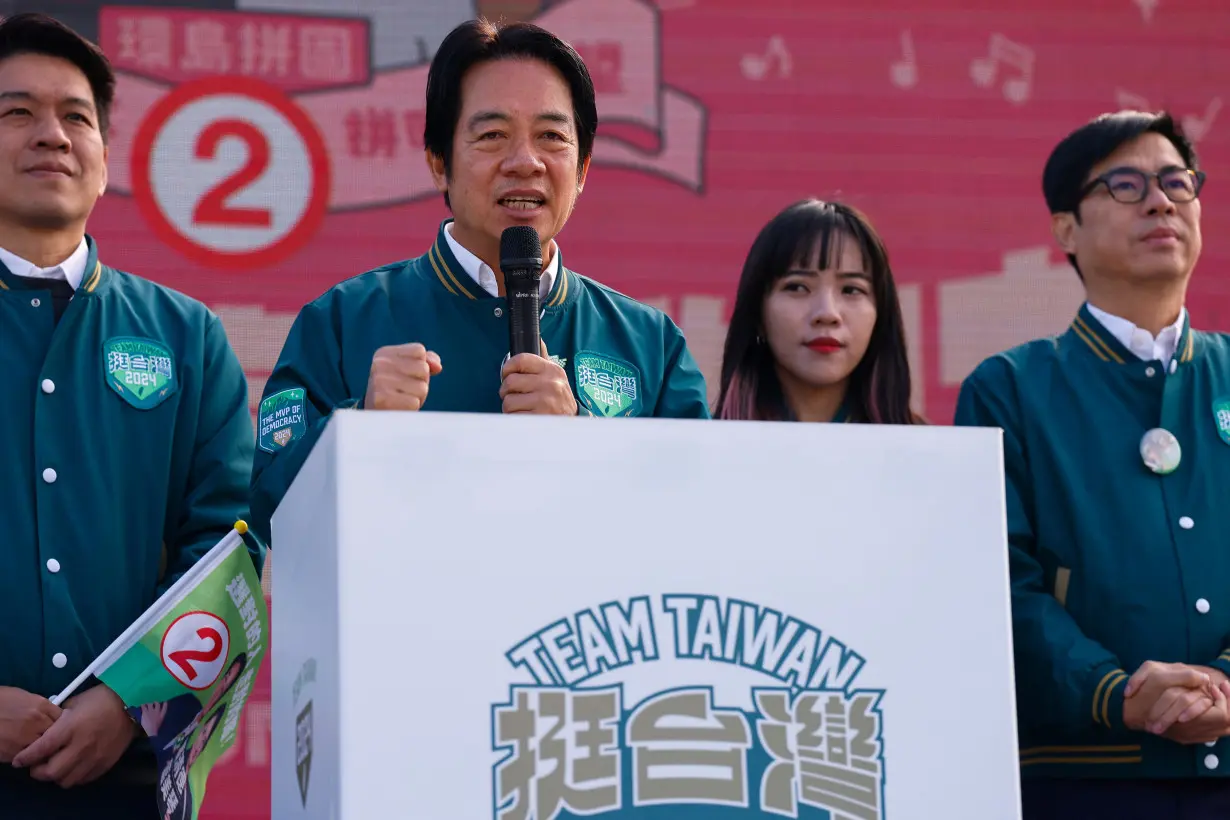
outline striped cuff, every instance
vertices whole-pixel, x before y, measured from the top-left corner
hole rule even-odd
[[[1216,660],[1209,664],[1210,667],[1217,669],[1230,676],[1230,649],[1227,649],[1220,654]]]
[[[1118,667],[1104,670],[1099,669],[1100,675],[1094,678],[1097,682],[1091,700],[1091,716],[1095,725],[1114,730],[1126,729],[1123,718],[1124,691],[1130,676]]]

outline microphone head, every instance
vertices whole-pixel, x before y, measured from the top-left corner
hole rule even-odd
[[[500,258],[500,268],[507,277],[515,271],[523,272],[529,269],[534,277],[540,276],[543,265],[541,241],[537,231],[531,226],[520,225],[507,228],[501,233]]]

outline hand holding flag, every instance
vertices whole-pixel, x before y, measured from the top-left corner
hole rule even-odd
[[[142,731],[150,737],[159,766],[158,810],[160,815],[187,820],[198,817],[209,772],[215,762],[233,743],[247,698],[264,657],[269,618],[259,579],[244,543],[247,525],[239,520],[233,529],[120,636],[62,692],[50,701],[65,708],[62,715],[40,739],[19,756],[34,757],[77,735],[72,725],[88,714],[72,715],[76,703],[102,710],[105,700],[118,698],[127,710],[125,736],[113,740],[121,755],[136,732]],[[65,768],[70,776],[87,778],[100,762],[98,756]],[[91,676],[103,683],[66,701]],[[103,771],[116,763],[112,758]]]

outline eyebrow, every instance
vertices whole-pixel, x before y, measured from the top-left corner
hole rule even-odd
[[[512,119],[507,113],[496,110],[478,111],[467,120],[467,129],[473,130],[482,125],[492,122],[508,122]],[[536,120],[566,125],[571,125],[571,118],[566,114],[556,111],[546,111],[537,115]]]
[[[1117,166],[1104,172],[1101,176],[1122,172],[1142,172],[1144,169],[1134,166]],[[1158,173],[1162,173],[1170,171],[1185,171],[1189,169],[1185,166],[1171,163],[1163,166],[1158,169]]]
[[[0,92],[0,101],[22,101],[37,102],[38,98],[30,92],[17,90],[15,91],[6,91]],[[86,109],[90,111],[94,111],[94,106],[92,102],[86,99],[78,97],[68,97],[59,102],[66,103]]]
[[[839,279],[858,279],[870,282],[872,277],[869,273],[861,271],[837,271],[836,274]],[[789,268],[786,275],[804,276],[811,278],[818,278],[820,273],[831,271],[831,268],[820,271],[812,269],[807,269]]]

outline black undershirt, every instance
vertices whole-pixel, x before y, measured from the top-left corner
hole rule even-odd
[[[52,296],[55,322],[57,323],[63,315],[74,293],[73,287],[66,281],[62,279],[16,276],[4,277],[11,288],[32,291],[50,291]]]

